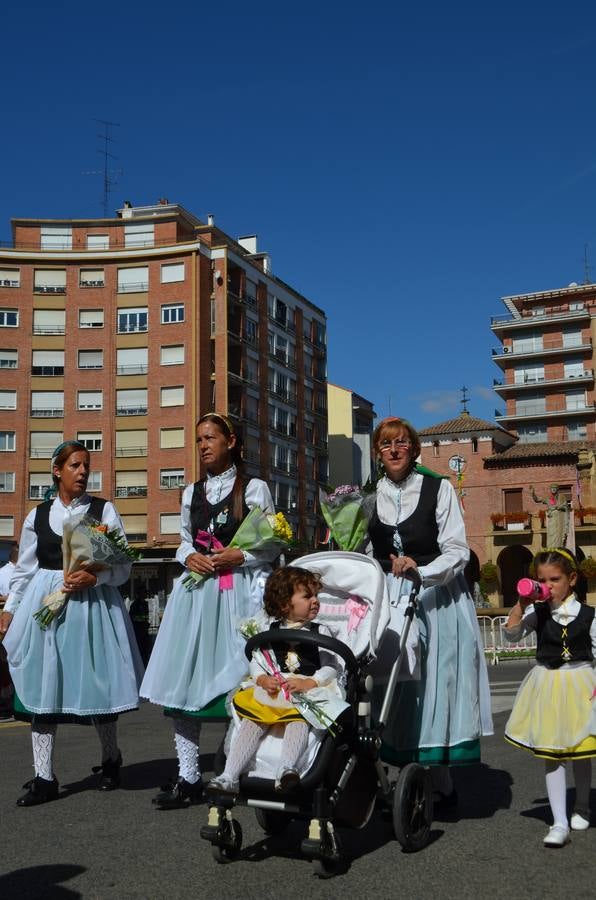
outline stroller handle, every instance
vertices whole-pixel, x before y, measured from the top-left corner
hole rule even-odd
[[[342,658],[345,663],[348,674],[359,674],[359,665],[357,659],[347,645],[336,639],[326,635],[293,629],[276,629],[274,639],[270,631],[262,632],[250,638],[247,642],[245,648],[246,657],[250,660],[253,650],[258,649],[262,646],[282,641],[291,643],[310,644],[325,648],[335,653]]]
[[[417,569],[408,569],[403,575],[402,577],[411,581],[412,581],[412,589],[418,593],[422,583],[421,577]],[[377,559],[377,561],[381,567],[384,573],[392,573],[392,561],[385,559]]]

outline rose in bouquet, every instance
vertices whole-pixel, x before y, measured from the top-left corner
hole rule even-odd
[[[292,529],[282,513],[272,514],[265,514],[259,506],[254,506],[244,519],[227,547],[250,552],[276,546],[281,550],[289,545],[292,538]],[[208,531],[200,531],[197,535],[197,541],[204,549],[207,554],[224,548],[220,541]],[[190,591],[208,576],[204,574],[189,571],[181,583]],[[233,584],[233,574],[231,570],[221,570],[218,574],[221,589],[230,589]]]
[[[351,485],[343,485],[336,488],[332,493],[326,494],[321,491],[319,497],[322,514],[329,528],[331,536],[341,551],[357,551],[362,544],[368,530],[368,516],[365,510],[364,502],[365,496],[359,487]]]
[[[65,522],[63,536],[64,577],[85,569],[94,573],[139,558],[141,553],[128,545],[122,533],[116,529],[111,529],[88,515],[74,523]],[[71,593],[58,589],[45,597],[40,608],[33,616],[44,631],[62,611]]]

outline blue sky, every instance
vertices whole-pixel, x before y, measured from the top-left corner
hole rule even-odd
[[[379,414],[402,414],[421,428],[458,414],[461,385],[468,385],[471,413],[489,419],[502,404],[491,388],[500,371],[491,362],[490,316],[503,312],[501,295],[553,288],[584,280],[584,244],[596,271],[596,120],[594,114],[596,71],[596,7],[590,2],[461,3],[337,2],[199,4],[106,1],[91,7],[66,1],[58,5],[32,2],[3,9],[3,80],[0,215],[0,239],[9,240],[11,216],[71,217],[101,215],[101,178],[81,174],[102,167],[95,118],[115,121],[114,166],[124,170],[110,201],[113,210],[125,199],[143,205],[165,195],[202,217],[214,213],[217,224],[233,236],[258,232],[260,248],[270,251],[274,271],[327,311],[329,324],[329,379],[371,399]]]

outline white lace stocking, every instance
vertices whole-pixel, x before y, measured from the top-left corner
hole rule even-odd
[[[304,752],[307,746],[309,730],[308,724],[304,721],[293,721],[285,725],[282,746],[280,765],[282,769],[288,768],[295,769],[300,758]]]
[[[33,754],[35,775],[48,781],[52,780],[54,776],[53,769],[53,757],[55,738],[57,727],[55,723],[42,724],[36,723],[31,730]]]
[[[174,717],[175,744],[179,765],[179,775],[191,784],[196,784],[201,778],[199,758],[199,742],[201,723],[187,718]]]
[[[237,781],[240,774],[248,770],[249,764],[254,756],[261,740],[268,727],[247,719],[242,719],[239,729],[231,744],[223,775],[232,781]]]

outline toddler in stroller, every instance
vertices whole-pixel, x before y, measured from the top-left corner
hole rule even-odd
[[[280,833],[292,818],[309,819],[308,837],[302,841],[302,853],[314,861],[316,873],[323,878],[336,872],[343,862],[336,825],[361,828],[369,819],[378,798],[392,812],[396,836],[406,850],[419,850],[428,843],[432,814],[430,782],[427,771],[415,763],[402,768],[396,783],[391,782],[379,757],[381,735],[399,673],[400,658],[395,661],[380,714],[373,725],[370,717],[372,678],[365,674],[389,621],[389,603],[384,575],[376,560],[356,553],[338,551],[311,555],[296,561],[296,566],[314,574],[321,584],[316,602],[312,602],[311,612],[320,624],[318,629],[299,627],[263,631],[247,640],[246,653],[249,660],[267,648],[297,645],[300,658],[311,658],[310,669],[303,671],[306,690],[296,696],[308,698],[311,691],[327,691],[319,706],[328,712],[328,727],[303,728],[301,741],[287,741],[287,727],[283,723],[285,711],[294,714],[290,722],[305,725],[306,710],[300,701],[278,707],[285,710],[271,725],[260,718],[252,743],[243,744],[247,752],[235,756],[237,741],[245,722],[255,723],[245,714],[254,708],[256,687],[236,694],[232,705],[233,722],[228,737],[228,762],[222,776],[209,785],[210,808],[208,824],[201,829],[201,837],[211,842],[215,859],[223,864],[238,856],[243,841],[240,825],[232,815],[234,806],[255,806],[258,821],[267,833]],[[403,652],[416,602],[418,585],[413,585],[400,646]],[[278,686],[260,677],[253,665],[259,690],[267,694],[267,684],[278,697]],[[316,675],[317,686],[310,685],[308,670]],[[341,683],[346,697],[343,703],[336,685]],[[269,700],[261,694],[262,705],[270,708]],[[294,621],[308,621],[302,612]],[[280,677],[289,681],[293,676],[285,674]]]

